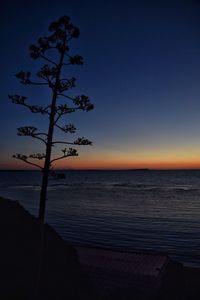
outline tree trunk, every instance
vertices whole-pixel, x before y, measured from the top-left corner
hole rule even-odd
[[[51,157],[52,141],[53,137],[54,125],[56,109],[56,104],[58,89],[58,87],[60,79],[61,68],[62,68],[64,57],[64,52],[65,54],[64,50],[61,54],[60,61],[58,65],[58,70],[54,89],[53,94],[51,106],[51,111],[49,119],[49,126],[47,140],[46,153],[44,166],[43,173],[42,183],[40,195],[40,199],[39,216],[38,216],[41,227],[44,223],[47,194],[47,190],[49,174],[50,165]],[[63,43],[65,46],[65,41]]]
[[[60,81],[60,75],[64,57],[64,50],[61,54],[60,61],[58,65],[58,69],[53,94],[51,106],[51,110],[49,118],[49,126],[47,139],[46,152],[45,161],[43,171],[42,184],[41,189],[40,196],[39,217],[38,215],[39,223],[39,238],[38,261],[38,271],[36,281],[36,285],[34,298],[36,299],[40,299],[40,293],[41,279],[43,259],[44,239],[44,228],[45,212],[47,196],[47,192],[49,173],[50,166],[51,160],[51,155],[52,143],[53,135],[56,110],[56,103],[59,83]],[[65,44],[65,41],[62,43]]]

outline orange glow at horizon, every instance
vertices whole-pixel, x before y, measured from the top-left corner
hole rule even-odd
[[[137,162],[125,162],[100,162],[102,161],[97,162],[93,162],[89,161],[91,162],[81,162],[76,164],[70,163],[72,164],[66,163],[68,164],[60,164],[56,165],[56,168],[61,169],[100,169],[104,170],[108,169],[139,169],[143,168],[154,169],[200,169],[200,161],[195,163],[196,162]]]
[[[128,151],[126,152],[106,152],[102,151],[96,152],[83,152],[77,157],[73,157],[58,161],[56,163],[54,166],[55,169],[138,169],[142,168],[157,169],[200,169],[200,156],[198,151],[189,151],[186,153],[180,150],[176,149],[178,151],[169,152],[171,151],[161,151],[157,152],[153,151],[138,152],[132,153]],[[0,165],[0,169],[30,169],[37,170],[37,168],[32,167],[23,163],[23,162],[11,159],[13,160],[5,161]]]
[[[81,169],[94,169],[107,170],[111,169],[115,170],[132,169],[141,169],[145,168],[152,169],[200,169],[200,161],[196,162],[187,161],[179,162],[146,162],[123,162],[117,161],[119,162],[113,161],[104,162],[102,161],[80,161],[75,163],[73,162],[68,162],[70,161],[57,164],[53,167],[56,169],[72,169],[76,170]],[[7,164],[0,165],[0,169],[6,169],[10,170],[14,169],[25,170],[37,170],[37,168],[32,167],[28,165],[22,163],[18,164],[11,164],[7,163]]]

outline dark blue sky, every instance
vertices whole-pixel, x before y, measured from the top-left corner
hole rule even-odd
[[[30,102],[37,103],[48,103],[49,93],[41,87],[32,89],[21,86],[13,75],[20,70],[35,70],[35,62],[29,58],[28,46],[36,41],[38,37],[47,34],[47,29],[50,22],[63,15],[70,16],[74,24],[80,28],[81,32],[79,40],[73,42],[71,46],[72,52],[83,55],[85,63],[83,67],[75,67],[71,72],[78,80],[75,94],[84,93],[90,96],[95,105],[95,110],[89,113],[79,113],[70,117],[79,130],[79,136],[85,136],[94,141],[94,147],[81,149],[79,158],[65,161],[60,167],[106,167],[110,168],[145,167],[200,167],[200,49],[200,1],[193,1],[80,1],[40,1],[7,1],[1,5],[1,46],[0,50],[1,68],[1,138],[2,142],[0,167],[12,167],[15,162],[11,157],[13,153],[27,153],[35,151],[42,152],[40,144],[25,138],[16,137],[16,128],[25,125],[31,125],[45,127],[45,119],[31,114],[22,108],[9,103],[6,94],[20,93],[30,96]],[[17,166],[22,168],[22,163],[18,162]]]

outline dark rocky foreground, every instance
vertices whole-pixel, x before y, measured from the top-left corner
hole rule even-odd
[[[44,238],[43,262],[41,276],[41,282],[39,292],[40,298],[36,289],[37,281],[39,254],[39,226],[36,218],[28,213],[21,205],[16,202],[0,198],[0,299],[7,300],[22,299],[20,300],[31,299],[73,299],[96,299],[95,294],[91,283],[81,271],[78,257],[75,250],[71,245],[67,245],[51,226],[45,225]]]
[[[141,286],[138,288],[135,284],[139,277],[135,276],[132,284],[129,277],[125,283],[131,283],[128,287],[124,288],[120,285],[125,281],[120,279],[122,276],[122,272],[116,272],[116,265],[111,266],[111,258],[103,264],[100,260],[105,259],[100,250],[89,249],[90,255],[82,260],[80,253],[81,265],[75,248],[64,241],[55,231],[51,226],[45,224],[44,237],[43,262],[41,273],[40,288],[37,289],[38,268],[40,243],[39,225],[37,219],[26,211],[19,203],[5,199],[0,198],[0,299],[7,300],[13,300],[17,299],[24,300],[40,299],[45,300],[61,299],[78,300],[115,300],[166,300],[170,299],[185,300],[200,300],[200,269],[185,268],[180,264],[169,260],[162,275],[158,290],[153,288],[156,278],[152,277],[150,282],[145,276],[140,277]],[[101,292],[107,284],[109,288],[114,284],[114,288],[112,292],[103,296]],[[103,286],[95,283],[102,282],[103,278]],[[92,266],[87,262],[92,261]],[[132,274],[136,271],[133,267]],[[123,260],[120,265],[125,262]],[[109,272],[109,276],[105,277]],[[119,254],[112,254],[115,256]]]

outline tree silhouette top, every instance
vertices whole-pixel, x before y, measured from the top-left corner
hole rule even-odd
[[[36,126],[24,126],[17,129],[18,136],[29,136],[42,142],[45,147],[44,153],[18,154],[13,155],[13,157],[31,165],[40,168],[43,172],[43,177],[40,200],[40,210],[39,217],[42,224],[44,220],[44,213],[47,189],[49,172],[52,167],[52,163],[56,161],[64,158],[78,155],[76,147],[83,145],[83,146],[92,145],[91,141],[83,137],[79,137],[74,140],[54,140],[54,128],[57,128],[69,136],[77,131],[76,127],[70,123],[64,125],[60,123],[61,118],[79,110],[88,112],[94,108],[88,96],[84,95],[72,95],[71,90],[76,87],[76,78],[66,76],[65,68],[76,65],[83,65],[83,56],[70,54],[70,43],[72,39],[77,39],[80,34],[79,29],[73,25],[69,17],[63,16],[56,21],[50,24],[49,29],[50,34],[38,39],[37,43],[29,47],[30,57],[34,60],[40,59],[44,62],[34,76],[31,72],[22,70],[15,75],[21,83],[26,86],[46,86],[51,92],[51,100],[45,106],[27,103],[27,96],[15,94],[8,96],[14,104],[17,104],[29,109],[33,113],[44,115],[48,116],[48,132],[40,132]],[[61,149],[62,154],[57,157],[52,157],[52,146],[63,144],[70,147]]]

